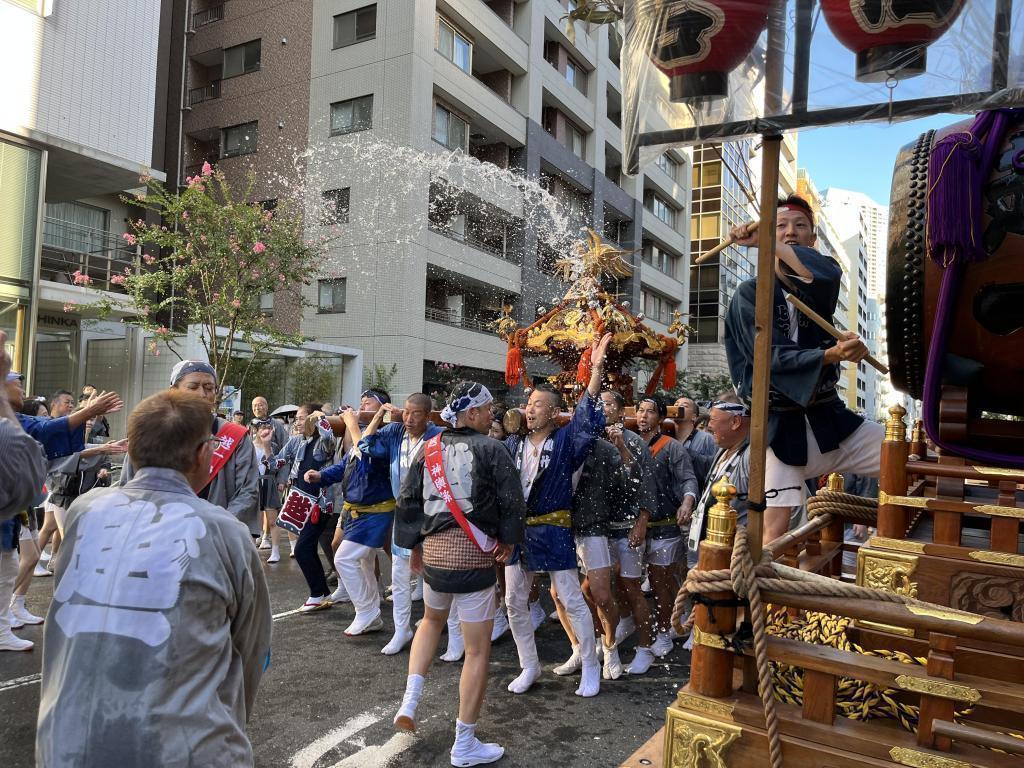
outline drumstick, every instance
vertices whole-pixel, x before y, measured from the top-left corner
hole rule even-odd
[[[838,341],[843,341],[845,338],[842,333],[793,294],[787,292],[785,295],[787,301],[825,331]],[[878,371],[884,375],[888,375],[889,369],[870,354],[863,359]]]
[[[694,261],[694,265],[698,265],[706,261],[737,242],[734,238],[729,237],[718,244],[706,252],[697,257]],[[746,225],[748,235],[753,233],[757,228],[760,222],[751,222]]]

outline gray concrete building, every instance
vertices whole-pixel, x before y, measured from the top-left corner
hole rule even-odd
[[[367,372],[396,370],[390,382],[394,395],[443,389],[453,375],[448,364],[503,391],[505,346],[487,325],[509,304],[520,324],[529,323],[567,289],[553,275],[552,230],[576,233],[589,226],[633,253],[634,276],[612,287],[657,330],[665,331],[674,311],[687,312],[691,164],[687,153],[670,152],[636,178],[622,174],[621,95],[617,33],[609,28],[577,25],[573,41],[565,30],[569,0],[320,0],[299,3],[276,0],[171,0],[164,9],[162,69],[167,86],[157,133],[169,179],[181,179],[204,161],[214,162],[235,178],[255,172],[254,198],[267,202],[298,190],[303,196],[309,235],[328,238],[330,254],[307,288],[305,311],[283,305],[280,296],[265,297],[264,307],[283,323],[322,342],[362,349]],[[535,183],[560,203],[558,222],[551,223],[551,204],[537,205]]]

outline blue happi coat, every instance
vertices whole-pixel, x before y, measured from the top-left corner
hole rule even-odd
[[[569,423],[556,431],[546,440],[541,450],[540,464],[527,501],[528,519],[561,510],[571,510],[573,494],[572,476],[583,464],[590,452],[593,442],[605,427],[605,417],[599,401],[592,398],[586,390],[577,405]],[[533,525],[527,524],[524,544],[519,548],[526,570],[537,572],[576,569],[575,543],[571,529],[547,524]],[[507,437],[505,443],[518,469],[521,469],[524,437],[517,435]]]

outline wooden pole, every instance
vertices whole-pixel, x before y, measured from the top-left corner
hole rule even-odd
[[[907,491],[907,464],[909,445],[906,440],[904,418],[906,411],[901,405],[894,405],[889,410],[884,441],[881,450],[880,481],[879,487],[885,494],[899,496],[905,495]],[[908,522],[906,510],[902,506],[890,504],[879,504],[877,533],[885,538],[901,539],[905,537]]]
[[[747,520],[750,551],[755,564],[760,560],[763,534],[763,514],[758,507],[765,502],[765,476],[767,437],[773,311],[776,212],[781,136],[765,136],[762,143],[762,180],[761,195],[762,207],[760,218],[764,223],[759,230],[755,317],[755,328],[750,438],[751,447],[748,498],[751,504]]]
[[[759,562],[762,550],[763,528],[763,513],[760,508],[765,502],[765,473],[773,311],[774,286],[775,240],[780,154],[782,134],[763,135],[762,148],[761,200],[756,291],[753,387],[751,402],[751,446],[748,497],[750,505],[747,522],[750,552],[754,563]],[[768,120],[782,112],[786,27],[786,0],[774,0],[769,14],[766,59],[764,115]]]

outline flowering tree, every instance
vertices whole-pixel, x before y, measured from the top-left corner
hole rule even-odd
[[[174,333],[194,324],[201,327],[203,344],[222,384],[239,339],[252,350],[250,364],[272,347],[299,343],[302,337],[280,330],[269,317],[260,312],[260,296],[270,293],[285,294],[296,311],[308,304],[300,292],[324,255],[324,241],[308,241],[303,235],[301,218],[283,205],[271,211],[248,201],[253,183],[237,200],[223,173],[205,162],[200,173],[186,180],[187,186],[179,193],[172,193],[156,181],[145,177],[146,191],[125,200],[155,214],[153,224],[139,218],[124,237],[129,245],[142,245],[142,263],[111,278],[111,282],[122,286],[136,315],[128,321],[154,334],[150,350],[159,355],[160,340],[169,348]],[[106,297],[97,304],[102,316],[122,304]],[[89,276],[76,273],[74,283],[88,286]]]

